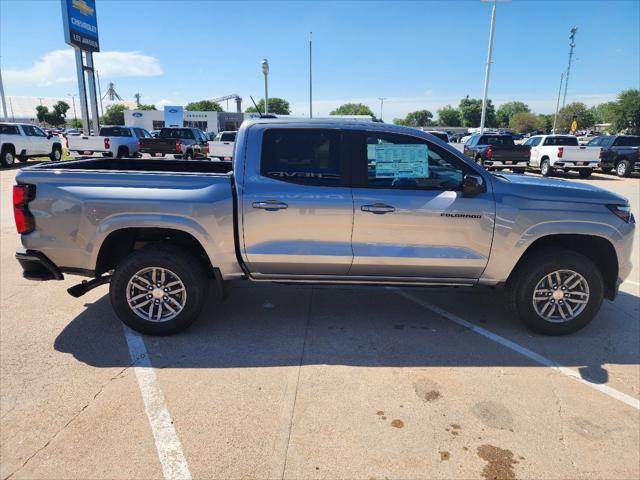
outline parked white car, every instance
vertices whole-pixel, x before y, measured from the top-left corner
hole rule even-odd
[[[98,136],[90,136],[84,135],[68,137],[68,146],[69,152],[81,155],[90,155],[101,154],[107,157],[115,157],[122,158],[139,156],[139,151],[138,140],[141,138],[151,138],[151,134],[146,130],[140,127],[124,126],[106,126],[101,128]]]
[[[42,129],[34,125],[14,123],[0,123],[0,162],[2,166],[7,167],[13,165],[16,159],[25,162],[30,158],[47,156],[53,161],[59,161],[62,157],[62,145],[60,137],[46,134]]]
[[[213,141],[208,142],[208,157],[223,160],[232,160],[234,148],[237,131],[222,131],[215,136]]]
[[[580,146],[576,137],[572,135],[542,135],[530,137],[524,144],[531,146],[529,167],[540,171],[543,176],[553,175],[554,171],[578,171],[580,176],[584,178],[589,177],[600,162],[600,150],[584,146]]]

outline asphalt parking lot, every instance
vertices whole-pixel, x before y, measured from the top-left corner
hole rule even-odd
[[[13,224],[10,191],[17,169],[1,170],[0,303],[0,479],[78,478],[143,479],[159,478],[274,479],[503,479],[526,478],[565,479],[635,479],[640,477],[640,252],[637,241],[633,254],[634,270],[615,302],[606,301],[595,322],[572,336],[551,338],[529,333],[509,314],[500,292],[485,290],[267,285],[242,282],[231,285],[229,298],[221,304],[211,298],[200,320],[184,334],[163,338],[144,338],[124,329],[112,311],[105,285],[76,300],[65,293],[79,278],[40,283],[25,281],[13,256],[20,243]],[[598,185],[629,197],[636,218],[640,213],[640,179],[596,174],[586,181],[569,174],[564,178]]]

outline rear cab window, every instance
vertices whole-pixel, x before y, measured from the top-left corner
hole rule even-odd
[[[481,145],[514,145],[513,137],[509,135],[482,135],[478,143]]]
[[[579,145],[577,137],[571,136],[550,136],[545,139],[544,144],[546,146],[577,146]]]
[[[121,137],[132,137],[131,130],[127,128],[117,127],[103,127],[100,131],[100,136]]]
[[[193,133],[190,129],[184,128],[162,128],[159,134],[159,138],[172,139],[188,139],[192,140],[195,138]]]
[[[346,177],[341,159],[341,135],[338,130],[320,129],[269,129],[264,132],[263,137],[260,170],[262,176],[282,181],[322,186],[340,186],[345,182]]]
[[[224,133],[220,134],[220,139],[218,140],[225,142],[235,142],[236,134],[235,132],[231,133]]]

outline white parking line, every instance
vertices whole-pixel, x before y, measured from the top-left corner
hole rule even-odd
[[[640,286],[640,283],[635,281],[630,280],[626,280],[622,283],[628,283],[633,285]]]
[[[540,364],[548,367],[581,383],[601,392],[634,408],[640,410],[640,400],[621,392],[606,385],[592,383],[582,378],[579,372],[567,367],[563,367],[554,361],[528,349],[514,342],[465,320],[449,312],[422,300],[410,294],[395,287],[386,287],[390,290],[430,310],[438,315],[475,332]]]
[[[134,368],[147,415],[155,441],[155,444],[162,467],[165,480],[192,480],[188,465],[170,415],[166,407],[164,395],[158,383],[153,369],[142,337],[124,325],[124,331],[131,359],[134,364]]]

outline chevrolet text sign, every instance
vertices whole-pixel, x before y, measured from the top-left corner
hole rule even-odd
[[[95,52],[99,52],[99,46],[95,0],[62,0],[63,25],[65,37],[65,42],[70,45],[88,51]]]

